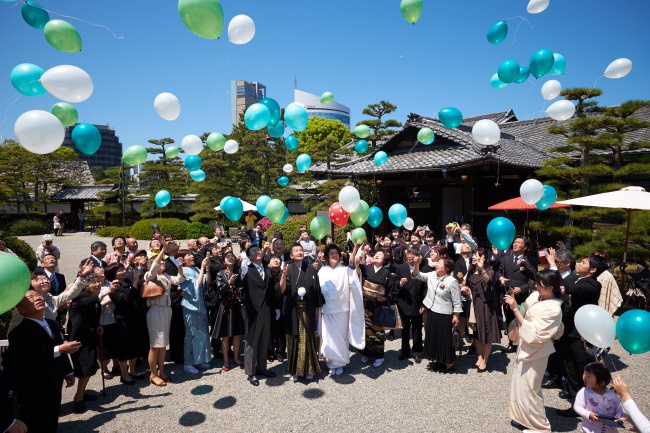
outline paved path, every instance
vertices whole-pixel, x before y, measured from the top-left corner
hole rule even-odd
[[[400,343],[396,340],[387,343],[386,364],[378,369],[361,365],[359,354],[355,353],[344,375],[333,379],[321,373],[316,381],[293,383],[288,380],[285,364],[275,362],[269,366],[279,377],[262,381],[258,388],[247,383],[243,370],[221,371],[221,360],[212,360],[213,367],[202,375],[194,376],[185,374],[180,367],[169,363],[167,368],[174,382],[160,389],[141,380],[134,388],[120,384],[118,378],[106,381],[106,396],[88,404],[89,411],[81,415],[74,414],[71,402],[73,394],[71,389],[64,390],[59,433],[108,432],[285,432],[289,431],[376,432],[516,432],[510,426],[507,411],[513,356],[494,351],[490,359],[490,372],[480,374],[468,369],[476,360],[465,355],[458,364],[457,373],[445,375],[426,371],[426,361],[421,364],[397,360]],[[631,386],[634,397],[643,412],[650,415],[650,390],[647,377],[650,370],[650,354],[629,355],[615,342],[607,365],[614,364]],[[108,244],[111,240],[83,233],[54,238],[62,252],[61,269],[70,280],[76,273],[76,264],[89,254],[89,244],[98,238]],[[579,426],[579,420],[562,418],[555,415],[554,408],[568,408],[568,403],[558,398],[556,390],[544,390],[547,412],[554,432],[575,432]],[[93,393],[101,392],[101,377],[95,374],[87,388]],[[40,236],[23,237],[34,247],[40,243]]]

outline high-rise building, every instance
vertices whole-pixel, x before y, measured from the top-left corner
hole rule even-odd
[[[121,165],[122,151],[122,144],[116,135],[115,130],[106,125],[94,125],[100,132],[102,141],[98,150],[92,155],[87,155],[79,151],[74,145],[71,138],[72,131],[76,125],[66,128],[65,138],[62,145],[74,149],[80,160],[87,161],[90,167],[99,166],[105,169]]]
[[[266,88],[263,84],[256,82],[249,83],[249,82],[242,80],[231,81],[231,121],[232,125],[236,125],[239,121],[240,115],[251,105],[258,102],[262,99],[266,98]]]
[[[312,94],[296,89],[294,89],[294,101],[304,105],[308,113],[309,117],[318,117],[338,120],[340,121],[349,128],[350,126],[350,108],[336,102],[332,102],[328,104],[324,104],[320,102],[320,96]]]

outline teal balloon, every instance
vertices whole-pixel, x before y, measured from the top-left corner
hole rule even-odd
[[[363,154],[367,152],[369,146],[367,141],[365,140],[360,140],[355,143],[355,151],[359,154]]]
[[[288,219],[289,215],[289,211],[287,207],[285,206],[283,215],[282,216],[277,222],[277,224],[283,224]]]
[[[308,114],[306,110],[303,106],[296,103],[291,103],[285,108],[284,117],[285,123],[292,129],[299,132],[304,130],[307,126],[308,122]]]
[[[520,84],[526,81],[530,75],[530,68],[527,66],[520,66],[520,68],[519,73],[517,77],[514,81],[514,83]]]
[[[46,93],[46,90],[39,81],[44,72],[44,70],[38,66],[30,63],[25,63],[15,66],[12,70],[10,76],[11,83],[17,91],[26,96],[38,96]]]
[[[286,176],[282,176],[278,178],[277,183],[282,187],[286,187],[289,183],[289,178]]]
[[[78,150],[87,155],[92,155],[98,151],[102,141],[101,134],[97,128],[94,125],[86,123],[80,123],[72,129],[71,137],[74,144]]]
[[[530,73],[536,78],[540,78],[551,70],[553,66],[554,62],[554,57],[553,52],[547,49],[540,49],[531,56],[529,63]]]
[[[638,309],[623,312],[616,323],[616,334],[621,345],[626,351],[632,354],[641,354],[650,351],[650,313],[644,310]]]
[[[500,64],[498,69],[497,74],[500,80],[505,83],[510,83],[514,81],[518,76],[520,71],[520,67],[517,61],[511,60],[506,60]]]
[[[508,84],[509,83],[505,83],[500,80],[497,73],[495,73],[492,77],[490,81],[490,85],[494,88],[496,89],[500,89],[505,88]]]
[[[266,195],[261,195],[256,201],[257,212],[259,213],[263,216],[267,216],[266,209],[267,204],[271,201],[270,197]]]
[[[224,203],[227,202],[225,201],[231,197],[232,196],[226,196],[222,198],[220,202],[220,206],[219,204],[220,209],[223,209]]]
[[[499,44],[504,41],[507,35],[508,31],[508,27],[506,21],[499,21],[491,26],[488,30],[487,35],[487,40],[492,44]]]
[[[383,219],[383,214],[380,208],[376,207],[377,206],[373,206],[369,208],[367,221],[370,226],[374,228],[378,227],[381,223]]]
[[[278,223],[284,216],[284,211],[286,208],[284,204],[281,200],[277,199],[273,199],[267,203],[266,209],[267,215],[270,221],[274,223]]]
[[[312,235],[316,240],[320,240],[324,238],[329,232],[329,224],[330,226],[329,220],[322,216],[316,216],[311,220],[310,225],[310,231]]]
[[[48,12],[39,4],[35,2],[31,1],[26,1],[21,8],[21,12],[22,16],[26,23],[32,27],[39,29],[43,29],[49,20],[50,20]]]
[[[299,143],[297,138],[293,135],[289,135],[285,140],[285,147],[290,151],[294,151],[298,149]]]
[[[307,154],[302,154],[297,157],[296,162],[296,167],[299,172],[302,173],[306,172],[310,167],[312,162],[311,157]]]
[[[399,203],[395,203],[390,207],[388,211],[388,215],[390,220],[395,226],[399,227],[403,225],[407,217],[407,210],[403,205]]]
[[[373,160],[376,166],[383,166],[387,161],[388,157],[385,151],[378,151],[374,156]]]
[[[557,193],[554,187],[548,185],[544,185],[543,188],[544,192],[542,198],[534,205],[540,210],[544,210],[548,209],[556,202],[557,198]]]
[[[269,124],[270,116],[270,112],[268,108],[264,105],[260,103],[256,103],[251,105],[246,109],[244,117],[245,123],[248,129],[256,131],[264,128]]]
[[[268,132],[269,135],[274,138],[278,138],[282,137],[285,131],[284,123],[280,122],[276,123],[278,124],[273,125],[269,124],[267,128]]]
[[[0,314],[4,314],[5,312],[9,311],[21,301],[30,287],[31,274],[26,264],[18,257],[8,254],[0,254]]]
[[[184,165],[189,172],[193,172],[201,169],[202,165],[202,159],[197,155],[188,155],[184,161]]]
[[[269,126],[275,126],[279,123],[281,116],[281,108],[277,101],[271,98],[263,98],[259,103],[267,107],[269,111],[270,115],[268,123]]]
[[[199,169],[200,170],[191,171],[190,174],[191,179],[197,182],[202,182],[205,180],[206,176],[205,172],[203,170]]]
[[[243,203],[239,198],[235,197],[228,197],[224,202],[221,209],[229,220],[236,222],[242,217],[243,213]]]
[[[171,196],[169,192],[165,190],[161,190],[156,193],[155,200],[156,205],[160,208],[163,208],[169,204],[171,200]]]
[[[439,111],[438,115],[441,122],[445,127],[452,129],[457,127],[462,124],[463,118],[462,113],[457,108],[453,107],[447,107]]]
[[[562,55],[558,53],[554,53],[553,55],[554,57],[554,61],[553,66],[549,72],[550,75],[560,75],[564,74],[566,67],[566,59]]]
[[[502,250],[508,249],[514,240],[516,233],[515,225],[508,219],[504,217],[497,217],[490,221],[487,228],[487,235],[489,240],[497,249]]]

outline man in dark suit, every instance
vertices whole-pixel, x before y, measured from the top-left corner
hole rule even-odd
[[[17,407],[15,399],[15,393],[9,388],[8,379],[2,367],[0,365],[0,431],[8,433],[24,433],[28,430],[26,426],[23,422],[16,418],[17,414]],[[0,358],[1,363],[2,358]]]
[[[105,270],[107,263],[103,260],[107,253],[107,246],[104,242],[96,241],[91,244],[91,256],[87,259],[82,260],[81,263],[83,265],[89,259],[95,264]]]
[[[248,271],[243,281],[243,293],[248,325],[244,352],[245,369],[249,382],[256,387],[260,384],[257,375],[275,378],[275,374],[266,369],[268,348],[270,343],[271,335],[270,329],[271,323],[271,314],[275,310],[275,316],[279,317],[280,311],[275,309],[274,302],[275,295],[274,288],[271,282],[271,271],[262,264],[263,252],[259,247],[250,247],[247,251],[247,255],[251,263],[248,267]]]
[[[420,355],[423,349],[422,342],[422,303],[427,291],[427,287],[426,283],[412,278],[413,264],[420,255],[420,250],[416,247],[412,246],[407,249],[406,257],[407,263],[397,266],[396,271],[396,277],[399,281],[399,291],[397,303],[403,326],[402,333],[402,342],[399,360],[407,360],[411,355],[410,338],[412,332],[413,344],[412,350],[415,362],[420,364],[421,360]]]
[[[41,261],[41,265],[50,281],[50,293],[55,296],[61,293],[65,290],[66,286],[66,280],[64,275],[56,272],[57,265],[57,261],[56,257],[52,254],[47,254],[43,256]]]
[[[181,305],[182,297],[182,292],[178,286],[172,285],[170,292],[170,296],[172,312],[172,316],[170,328],[170,356],[172,361],[176,364],[183,365],[184,361],[184,350],[185,328],[183,309]],[[165,260],[165,272],[170,276],[178,276],[178,271],[175,256],[179,249],[178,245],[174,242],[167,243],[167,257]]]
[[[45,300],[39,293],[30,289],[16,307],[24,319],[9,335],[9,348],[5,354],[3,365],[9,380],[9,386],[16,392],[19,409],[19,418],[27,425],[29,433],[56,433],[62,394],[61,390],[64,379],[68,388],[73,386],[75,381],[68,355],[80,349],[80,342],[64,342],[56,322],[44,318]]]
[[[513,242],[511,253],[503,256],[500,261],[500,265],[495,277],[499,281],[501,290],[500,296],[502,299],[506,292],[511,291],[519,305],[526,300],[530,293],[529,281],[534,280],[536,272],[536,268],[525,255],[526,247],[524,236],[516,236]],[[509,324],[515,317],[513,312],[504,303],[504,313],[506,324]],[[502,352],[509,353],[514,353],[517,349],[515,342],[509,340],[509,345]]]

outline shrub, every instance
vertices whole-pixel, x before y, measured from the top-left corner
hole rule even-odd
[[[130,233],[131,227],[129,226],[120,227],[118,226],[109,226],[105,227],[99,228],[95,232],[97,236],[106,237],[112,237],[121,236],[126,238],[130,237]]]
[[[13,222],[7,227],[6,232],[8,235],[15,236],[38,235],[41,234],[45,234],[51,231],[50,226],[46,223],[40,220],[27,220],[23,219],[21,220],[17,220]]]
[[[307,214],[305,215],[292,215],[282,224],[273,224],[267,228],[267,237],[269,242],[272,240],[274,231],[279,231],[283,234],[283,238],[288,248],[294,241],[298,233],[300,224],[304,224],[307,226],[307,230],[309,231],[310,223],[315,215],[313,214]]]
[[[214,234],[214,232],[209,225],[199,222],[192,222],[187,225],[186,229],[186,233],[187,239],[196,239],[203,236],[208,237],[212,237]]]
[[[17,256],[23,260],[31,271],[35,269],[37,262],[35,252],[28,243],[22,240],[10,236],[6,236],[0,231],[0,239],[3,239],[5,241],[7,248],[11,249]]]
[[[170,233],[174,239],[187,239],[187,234],[186,229],[189,224],[189,222],[174,218],[161,218],[159,219],[148,219],[140,220],[131,227],[130,236],[141,240],[151,239],[153,231],[151,227],[151,222],[156,222],[159,228],[162,233]]]

